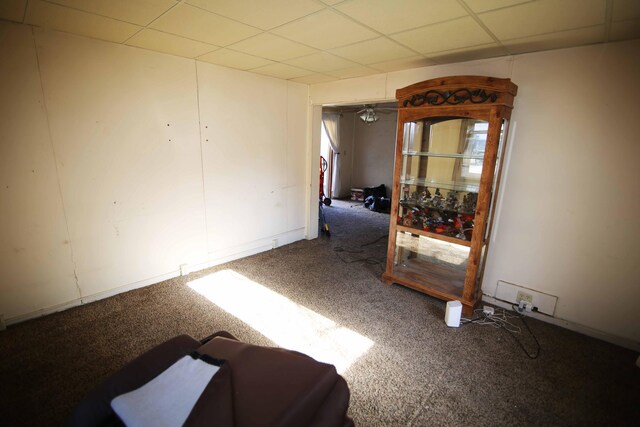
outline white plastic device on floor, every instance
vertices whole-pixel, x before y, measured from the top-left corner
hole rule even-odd
[[[445,319],[445,323],[450,327],[460,327],[460,322],[462,311],[462,305],[460,301],[448,301],[446,305]]]

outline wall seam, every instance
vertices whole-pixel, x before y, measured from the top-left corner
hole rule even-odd
[[[196,83],[196,92],[198,116],[199,141],[200,143],[201,169],[203,202],[205,229],[205,242],[207,255],[207,259],[210,253],[209,248],[209,233],[207,213],[206,192],[204,164],[204,154],[202,132],[201,113],[199,84],[198,69],[198,65],[196,60],[194,60]]]
[[[291,142],[291,138],[289,125],[290,113],[289,83],[285,81],[285,127],[284,131],[285,137],[284,158],[285,176],[284,181],[286,190],[284,196],[284,202],[286,215],[285,222],[285,232],[289,229],[290,219],[289,212],[290,214],[289,199],[290,186],[293,185],[289,180],[289,171]]]
[[[605,7],[605,28],[604,43],[610,42],[613,23],[612,24],[613,18],[613,0],[607,0]]]
[[[23,10],[23,15],[21,23],[24,24],[25,22],[28,9],[29,1],[25,1],[24,12]]]
[[[38,75],[42,97],[42,106],[44,110],[47,125],[47,129],[55,167],[57,184],[59,192],[65,224],[66,231],[70,252],[70,256],[73,267],[74,279],[78,295],[81,301],[83,297],[81,288],[79,284],[79,280],[77,272],[77,267],[70,233],[69,224],[61,182],[58,164],[58,158],[56,152],[52,134],[42,76],[38,51],[36,40],[35,28],[31,25],[31,30],[38,73]]]

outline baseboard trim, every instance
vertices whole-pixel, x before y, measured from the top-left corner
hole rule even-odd
[[[245,244],[210,253],[206,262],[189,266],[190,273],[263,252],[301,240],[305,239],[305,229],[301,228],[287,232],[261,239]],[[85,296],[60,304],[5,319],[5,324],[9,326],[19,323],[79,306],[114,296],[129,291],[145,287],[180,276],[182,272],[178,269],[161,275],[93,294]]]
[[[539,313],[531,312],[526,316],[545,322],[552,324],[607,342],[638,352],[640,352],[640,343],[626,338],[621,337],[591,328],[587,326],[579,324],[566,320]],[[512,304],[498,300],[493,297],[483,294],[482,301],[492,304],[505,309],[512,310]]]
[[[72,300],[67,302],[6,319],[6,324],[8,326],[51,314],[107,298],[126,292],[148,286],[180,276],[180,271],[178,270],[143,280],[86,296]]]
[[[82,305],[82,300],[79,298],[70,301],[34,311],[5,319],[6,326],[9,326],[29,320],[51,314],[69,309],[77,306]]]
[[[297,241],[305,239],[305,228],[298,229],[261,239],[245,244],[210,252],[206,262],[194,265],[192,271],[198,271],[238,259],[253,255],[293,243]]]
[[[176,270],[161,275],[139,281],[90,295],[82,297],[82,304],[86,304],[114,296],[126,292],[145,287],[180,276],[180,270]]]

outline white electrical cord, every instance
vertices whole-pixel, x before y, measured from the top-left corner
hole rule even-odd
[[[474,310],[474,319],[461,318],[461,326],[466,324],[473,323],[481,325],[488,325],[497,328],[503,329],[512,336],[515,341],[522,349],[529,358],[534,359],[538,357],[540,353],[540,345],[537,339],[527,324],[525,320],[524,314],[514,314],[503,309],[495,308],[493,314],[485,312],[482,308]],[[522,329],[511,321],[519,318],[535,342],[536,348],[535,353],[529,353],[520,340],[515,334],[522,334]],[[514,310],[519,311],[519,307],[514,306]]]

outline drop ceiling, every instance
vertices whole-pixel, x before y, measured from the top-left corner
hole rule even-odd
[[[640,0],[319,0],[0,0],[0,19],[22,23],[165,53],[298,82],[310,84],[433,65],[629,39],[640,38]]]

